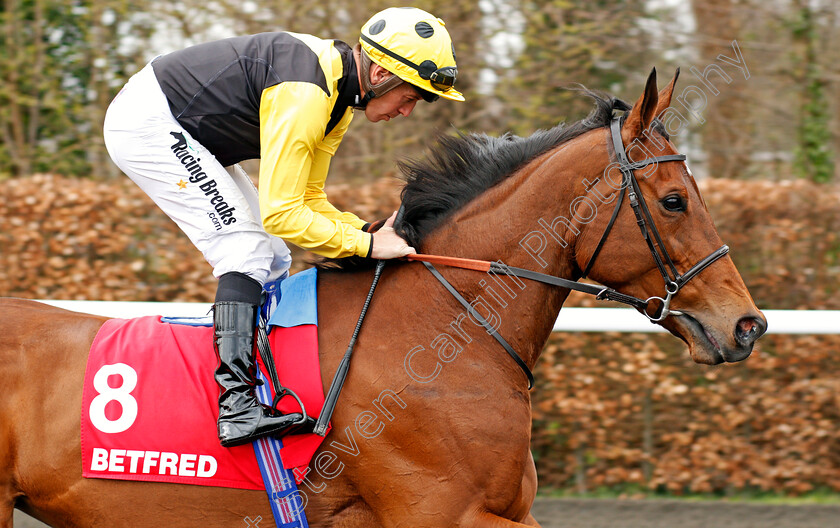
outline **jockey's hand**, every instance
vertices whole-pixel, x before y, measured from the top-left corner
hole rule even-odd
[[[397,213],[395,211],[381,228],[373,234],[373,249],[371,257],[377,259],[389,259],[402,257],[417,252],[414,248],[409,246],[406,241],[396,234],[393,228],[394,221]]]

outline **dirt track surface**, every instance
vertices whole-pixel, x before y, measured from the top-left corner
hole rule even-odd
[[[534,515],[544,528],[763,528],[824,528],[840,526],[840,505],[770,505],[730,502],[703,502],[644,500],[568,499],[553,499],[539,498],[533,509]],[[16,511],[14,528],[41,528],[46,526]],[[266,524],[263,528],[269,528],[274,525]]]
[[[715,528],[719,527],[734,528],[821,528],[840,526],[840,505],[766,505],[750,503],[724,502],[699,502],[659,500],[554,499],[538,499],[532,511],[536,519],[546,528]]]

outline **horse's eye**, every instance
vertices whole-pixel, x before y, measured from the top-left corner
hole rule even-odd
[[[661,202],[666,210],[675,212],[680,211],[686,211],[686,204],[682,197],[678,195],[670,195],[665,198]]]

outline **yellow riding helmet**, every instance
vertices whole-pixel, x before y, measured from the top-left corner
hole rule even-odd
[[[401,79],[435,95],[455,101],[465,101],[464,96],[454,88],[457,73],[454,46],[442,20],[418,8],[403,7],[386,9],[372,16],[361,29],[360,43],[365,53],[375,62]]]

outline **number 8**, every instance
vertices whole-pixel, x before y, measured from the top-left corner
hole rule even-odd
[[[123,363],[102,366],[95,374],[93,384],[98,394],[91,402],[89,410],[89,415],[91,422],[96,428],[104,433],[120,433],[131,427],[136,419],[138,412],[138,407],[136,399],[130,395],[137,385],[137,373],[132,367]],[[115,420],[108,419],[105,414],[105,407],[111,401],[116,401],[121,405],[122,411],[120,417]],[[122,378],[122,385],[113,389],[107,384],[108,377],[116,374]]]

